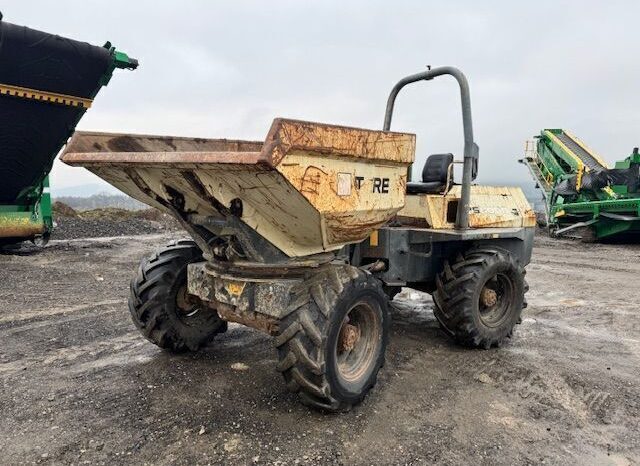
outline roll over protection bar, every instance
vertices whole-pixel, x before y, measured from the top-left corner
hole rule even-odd
[[[455,67],[446,66],[435,68],[403,78],[394,86],[389,96],[387,103],[383,131],[389,132],[396,98],[401,89],[409,84],[424,80],[428,81],[440,75],[452,75],[457,81],[460,88],[464,141],[464,158],[461,197],[457,212],[456,229],[469,229],[469,221],[470,191],[471,183],[477,176],[479,149],[473,138],[473,131],[469,84],[464,74]],[[408,180],[411,180],[411,166],[408,170]]]

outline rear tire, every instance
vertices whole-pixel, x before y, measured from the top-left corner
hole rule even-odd
[[[293,290],[287,315],[280,321],[280,331],[275,340],[279,358],[277,369],[282,373],[290,391],[299,392],[301,400],[305,405],[325,411],[344,411],[359,403],[376,383],[377,375],[384,362],[385,351],[388,339],[389,318],[388,313],[388,299],[379,281],[370,274],[350,266],[329,266],[298,286]]]
[[[526,305],[524,294],[528,289],[524,277],[524,269],[508,251],[497,248],[474,248],[461,255],[453,262],[445,261],[444,270],[437,276],[437,289],[433,296],[435,304],[434,314],[443,330],[462,346],[488,348],[502,345],[506,339],[511,338],[516,324],[520,323],[522,310]]]
[[[172,243],[149,257],[142,260],[130,286],[129,309],[134,323],[144,337],[159,347],[175,352],[196,351],[210,342],[216,334],[226,331],[227,323],[220,318],[215,310],[204,305],[196,298],[187,294],[187,267],[190,263],[203,261],[202,252],[192,240],[181,240]]]

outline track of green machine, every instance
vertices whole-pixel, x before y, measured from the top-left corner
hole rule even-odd
[[[532,141],[527,142],[525,157],[520,161],[528,167],[545,200],[547,225],[550,233],[556,236],[578,236],[585,240],[599,240],[625,237],[625,239],[640,239],[640,155],[637,148],[627,157],[610,168],[605,161],[579,139],[567,131],[560,129],[545,129]]]
[[[52,231],[53,223],[48,183],[48,176],[57,153],[66,142],[102,87],[108,83],[115,69],[136,69],[137,61],[118,51],[107,42],[103,47],[96,46],[6,22],[0,12],[0,245],[28,240],[46,240]]]

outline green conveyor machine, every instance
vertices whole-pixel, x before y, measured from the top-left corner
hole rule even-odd
[[[546,224],[552,236],[578,236],[587,241],[618,237],[633,239],[640,239],[640,156],[638,148],[634,148],[631,154],[612,168],[597,154],[576,137],[567,131],[560,129],[544,129],[534,140],[527,143],[525,157],[520,161],[526,165],[543,193],[546,209]]]
[[[118,51],[107,42],[103,47],[96,46],[5,22],[0,12],[0,245],[20,242],[26,240],[46,242],[53,228],[48,176],[56,155],[72,134],[77,124],[90,106],[99,90],[108,83],[115,69],[136,69],[137,61]]]

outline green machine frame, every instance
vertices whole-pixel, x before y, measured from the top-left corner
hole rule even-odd
[[[637,148],[624,160],[616,162],[614,168],[610,168],[601,157],[568,131],[560,129],[545,129],[532,141],[527,141],[524,158],[519,161],[527,166],[544,198],[546,223],[550,233],[555,236],[579,235],[583,240],[597,240],[622,235],[629,235],[640,239],[640,155]]]
[[[34,188],[32,187],[22,203],[12,204],[0,204],[0,245],[16,243],[25,240],[31,240],[38,244],[46,244],[53,229],[52,203],[49,188],[49,179],[46,175],[42,182]]]
[[[0,246],[29,240],[45,244],[53,229],[52,206],[49,188],[49,174],[57,154],[66,142],[102,87],[107,85],[115,69],[134,69],[139,65],[136,60],[117,50],[108,41],[102,48],[4,22],[0,13],[0,35],[4,39],[0,44],[0,64],[3,68],[0,78],[0,115],[5,122],[18,121],[17,125],[4,124],[0,130],[0,182],[5,190],[0,201]],[[70,91],[70,80],[75,84],[77,92]],[[47,144],[42,143],[42,134],[47,134]],[[59,85],[67,91],[54,92]]]

